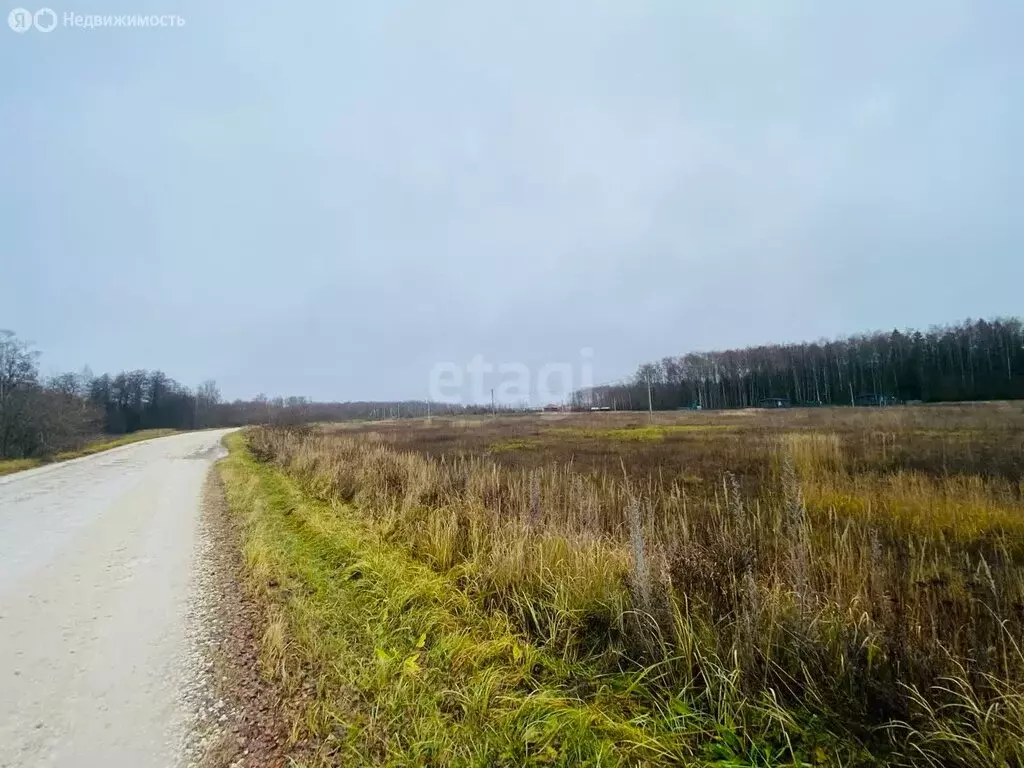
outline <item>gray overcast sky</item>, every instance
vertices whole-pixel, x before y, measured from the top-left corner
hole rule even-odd
[[[215,377],[228,397],[299,393],[321,399],[425,397],[432,364],[483,356],[491,362],[578,363],[580,348],[591,347],[596,380],[625,377],[642,361],[695,350],[818,337],[1024,312],[1024,147],[1024,4],[1016,0],[601,2],[261,2],[189,0],[82,1],[62,14],[173,13],[187,20],[182,28],[0,31],[0,225],[0,322],[43,350],[43,370],[159,367],[187,385]]]

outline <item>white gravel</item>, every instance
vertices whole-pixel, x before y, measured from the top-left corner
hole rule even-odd
[[[85,458],[0,478],[0,768],[43,767],[165,768],[193,761],[197,743],[185,744],[189,733],[209,722],[209,644],[216,642],[216,612],[205,588],[207,546],[200,535],[199,512],[203,483],[213,461],[221,455],[224,430],[185,434],[143,442]]]

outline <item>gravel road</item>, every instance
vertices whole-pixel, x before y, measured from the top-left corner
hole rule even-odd
[[[190,621],[195,600],[200,502],[204,480],[214,460],[223,454],[223,430],[178,435],[134,444],[84,458],[0,478],[0,768],[44,767],[165,768],[179,764],[190,720],[188,687],[195,686],[204,660],[197,658]]]

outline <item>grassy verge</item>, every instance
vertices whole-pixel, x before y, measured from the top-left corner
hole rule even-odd
[[[40,459],[11,459],[7,460],[0,460],[0,476],[38,467],[43,463]]]
[[[483,610],[462,587],[469,575],[454,569],[440,572],[414,557],[407,548],[390,542],[383,528],[352,506],[251,455],[241,433],[226,438],[232,454],[219,465],[230,509],[241,520],[248,586],[264,606],[268,619],[260,654],[265,673],[275,679],[292,708],[292,736],[299,765],[616,765],[769,764],[793,755],[771,707],[750,706],[766,716],[749,720],[712,717],[693,708],[684,691],[658,690],[658,670],[610,671],[554,654],[529,641],[502,610]]]
[[[143,430],[115,438],[105,438],[88,443],[77,450],[61,452],[50,458],[42,459],[24,459],[0,460],[0,476],[38,467],[48,463],[63,461],[90,455],[133,443],[174,434],[178,430],[168,429]]]

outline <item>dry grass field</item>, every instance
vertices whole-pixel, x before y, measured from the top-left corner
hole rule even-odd
[[[560,671],[495,686],[492,707],[525,685],[531,697],[557,692],[565,705],[593,707],[634,734],[599,734],[597,746],[555,716],[541,747],[505,760],[499,746],[467,756],[454,744],[437,748],[432,764],[540,763],[773,765],[788,764],[1024,765],[1024,404],[995,403],[870,409],[830,408],[769,411],[571,414],[332,425],[310,430],[254,430],[246,437],[254,471],[282,472],[312,498],[330,506],[323,514],[358,521],[385,552],[425,568],[482,617],[501,617],[510,632]],[[421,696],[445,689],[443,663]],[[311,724],[306,737],[323,737]]]

